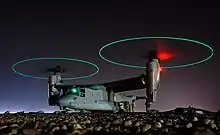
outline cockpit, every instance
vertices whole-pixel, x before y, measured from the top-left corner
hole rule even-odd
[[[70,88],[68,93],[69,93],[73,95],[81,97],[85,97],[85,88],[76,87],[72,87],[71,90]]]

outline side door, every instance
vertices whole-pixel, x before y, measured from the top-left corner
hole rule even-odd
[[[85,91],[85,104],[90,105],[95,103],[95,98],[96,94],[95,91],[88,88],[86,88]]]

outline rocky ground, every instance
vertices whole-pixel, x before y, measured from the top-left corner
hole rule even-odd
[[[130,113],[112,114],[108,113],[104,114],[96,114],[86,113],[82,114],[78,113],[64,114],[65,113],[54,114],[28,114],[24,113],[10,114],[0,114],[0,135],[17,134],[34,135],[38,134],[47,135],[66,135],[89,134],[134,134],[157,135],[215,135],[220,134],[220,117],[219,112],[212,113],[207,111],[203,111],[203,113],[194,110],[196,109],[182,108],[181,108],[167,112],[150,111],[146,113]]]

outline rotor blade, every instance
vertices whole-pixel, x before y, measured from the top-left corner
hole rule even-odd
[[[53,68],[47,68],[43,70],[40,70],[45,73],[52,72],[56,72],[60,71],[62,73],[67,73],[67,70],[63,68],[59,67],[61,66],[57,66]]]
[[[47,68],[47,69],[43,71],[45,72],[53,72],[54,70],[54,68]]]

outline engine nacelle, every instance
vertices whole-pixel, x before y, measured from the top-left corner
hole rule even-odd
[[[49,105],[57,105],[57,100],[58,100],[60,96],[60,92],[55,86],[55,85],[59,85],[63,83],[62,80],[61,76],[58,74],[54,74],[50,76],[49,75],[48,82],[48,99]]]
[[[160,67],[159,60],[157,59],[152,59],[147,65],[146,69],[147,75],[147,80],[148,80],[146,91],[147,98],[149,102],[155,102],[156,100],[157,95],[157,91],[159,87],[160,81]]]

